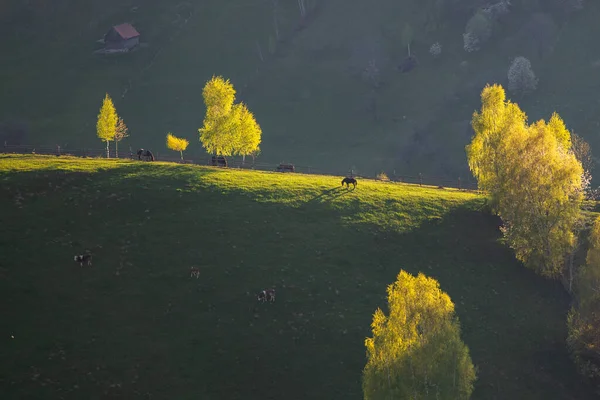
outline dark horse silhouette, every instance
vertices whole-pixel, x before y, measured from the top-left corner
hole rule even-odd
[[[213,155],[211,159],[211,164],[212,166],[227,167],[227,161],[225,157],[223,156],[219,156],[217,157]]]
[[[154,157],[152,152],[149,150],[140,149],[137,153],[139,161],[140,159],[141,161],[143,156],[144,158],[144,160],[147,161],[154,161]]]
[[[356,188],[357,182],[355,178],[347,177],[342,180],[342,187],[345,183],[349,189],[349,187],[350,184],[353,184],[354,188]]]

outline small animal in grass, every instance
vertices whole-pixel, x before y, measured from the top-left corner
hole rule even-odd
[[[92,256],[89,254],[85,254],[83,255],[75,255],[74,257],[74,261],[79,263],[81,267],[85,263],[89,266],[93,265],[92,264]]]
[[[267,301],[271,302],[275,302],[275,289],[267,289],[260,292],[259,292],[257,297],[258,301],[265,302]]]
[[[349,188],[349,185],[352,184],[353,184],[354,188],[356,188],[357,182],[355,178],[349,177],[347,177],[342,180],[342,185],[343,187],[345,183],[348,188]]]
[[[196,277],[198,280],[200,273],[200,271],[198,267],[190,267],[190,277]]]

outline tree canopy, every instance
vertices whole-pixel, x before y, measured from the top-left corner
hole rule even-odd
[[[171,150],[180,152],[181,159],[183,160],[183,156],[182,154],[187,148],[189,144],[188,140],[183,138],[179,138],[175,136],[171,133],[169,132],[166,137],[166,143],[167,147]]]
[[[203,94],[206,110],[203,127],[199,129],[202,145],[209,153],[226,156],[235,155],[248,155],[254,153],[258,148],[261,141],[262,131],[254,116],[243,103],[234,104],[235,98],[235,90],[229,80],[225,80],[221,77],[213,77],[204,87]]]
[[[102,141],[106,142],[107,150],[107,158],[109,155],[109,142],[114,140],[117,132],[117,127],[118,117],[112,100],[108,94],[106,94],[97,119],[97,135]]]
[[[569,332],[567,342],[572,355],[581,373],[595,381],[600,389],[600,266],[600,216],[595,221],[589,239],[590,243],[585,265],[580,268],[576,281],[575,300],[575,305],[569,314],[568,321],[568,328]]]
[[[460,338],[460,326],[454,311],[454,305],[448,295],[441,290],[437,281],[422,274],[415,277],[401,270],[395,283],[387,288],[389,312],[386,316],[381,309],[377,309],[373,317],[372,328],[373,336],[364,340],[367,351],[367,363],[363,371],[363,391],[365,400],[384,399],[468,399],[472,392],[476,374],[467,347]]]
[[[571,150],[570,134],[560,116],[554,113],[548,122],[541,120],[527,126],[526,114],[516,104],[506,100],[504,89],[499,85],[487,86],[482,90],[482,109],[473,115],[472,124],[475,134],[470,145],[466,149],[470,168],[477,180],[480,188],[489,192],[494,210],[503,220],[503,232],[508,243],[515,251],[517,258],[542,275],[556,277],[562,270],[565,256],[573,249],[576,239],[574,231],[580,215],[580,208],[583,198],[583,168]]]

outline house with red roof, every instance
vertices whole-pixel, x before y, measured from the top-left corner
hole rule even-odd
[[[140,34],[132,25],[128,23],[118,25],[114,26],[105,34],[104,39],[105,48],[112,50],[121,50],[128,51],[139,45]]]

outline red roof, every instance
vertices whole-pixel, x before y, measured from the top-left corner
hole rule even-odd
[[[127,23],[119,25],[113,27],[114,30],[125,40],[140,36],[139,32],[130,24]]]

